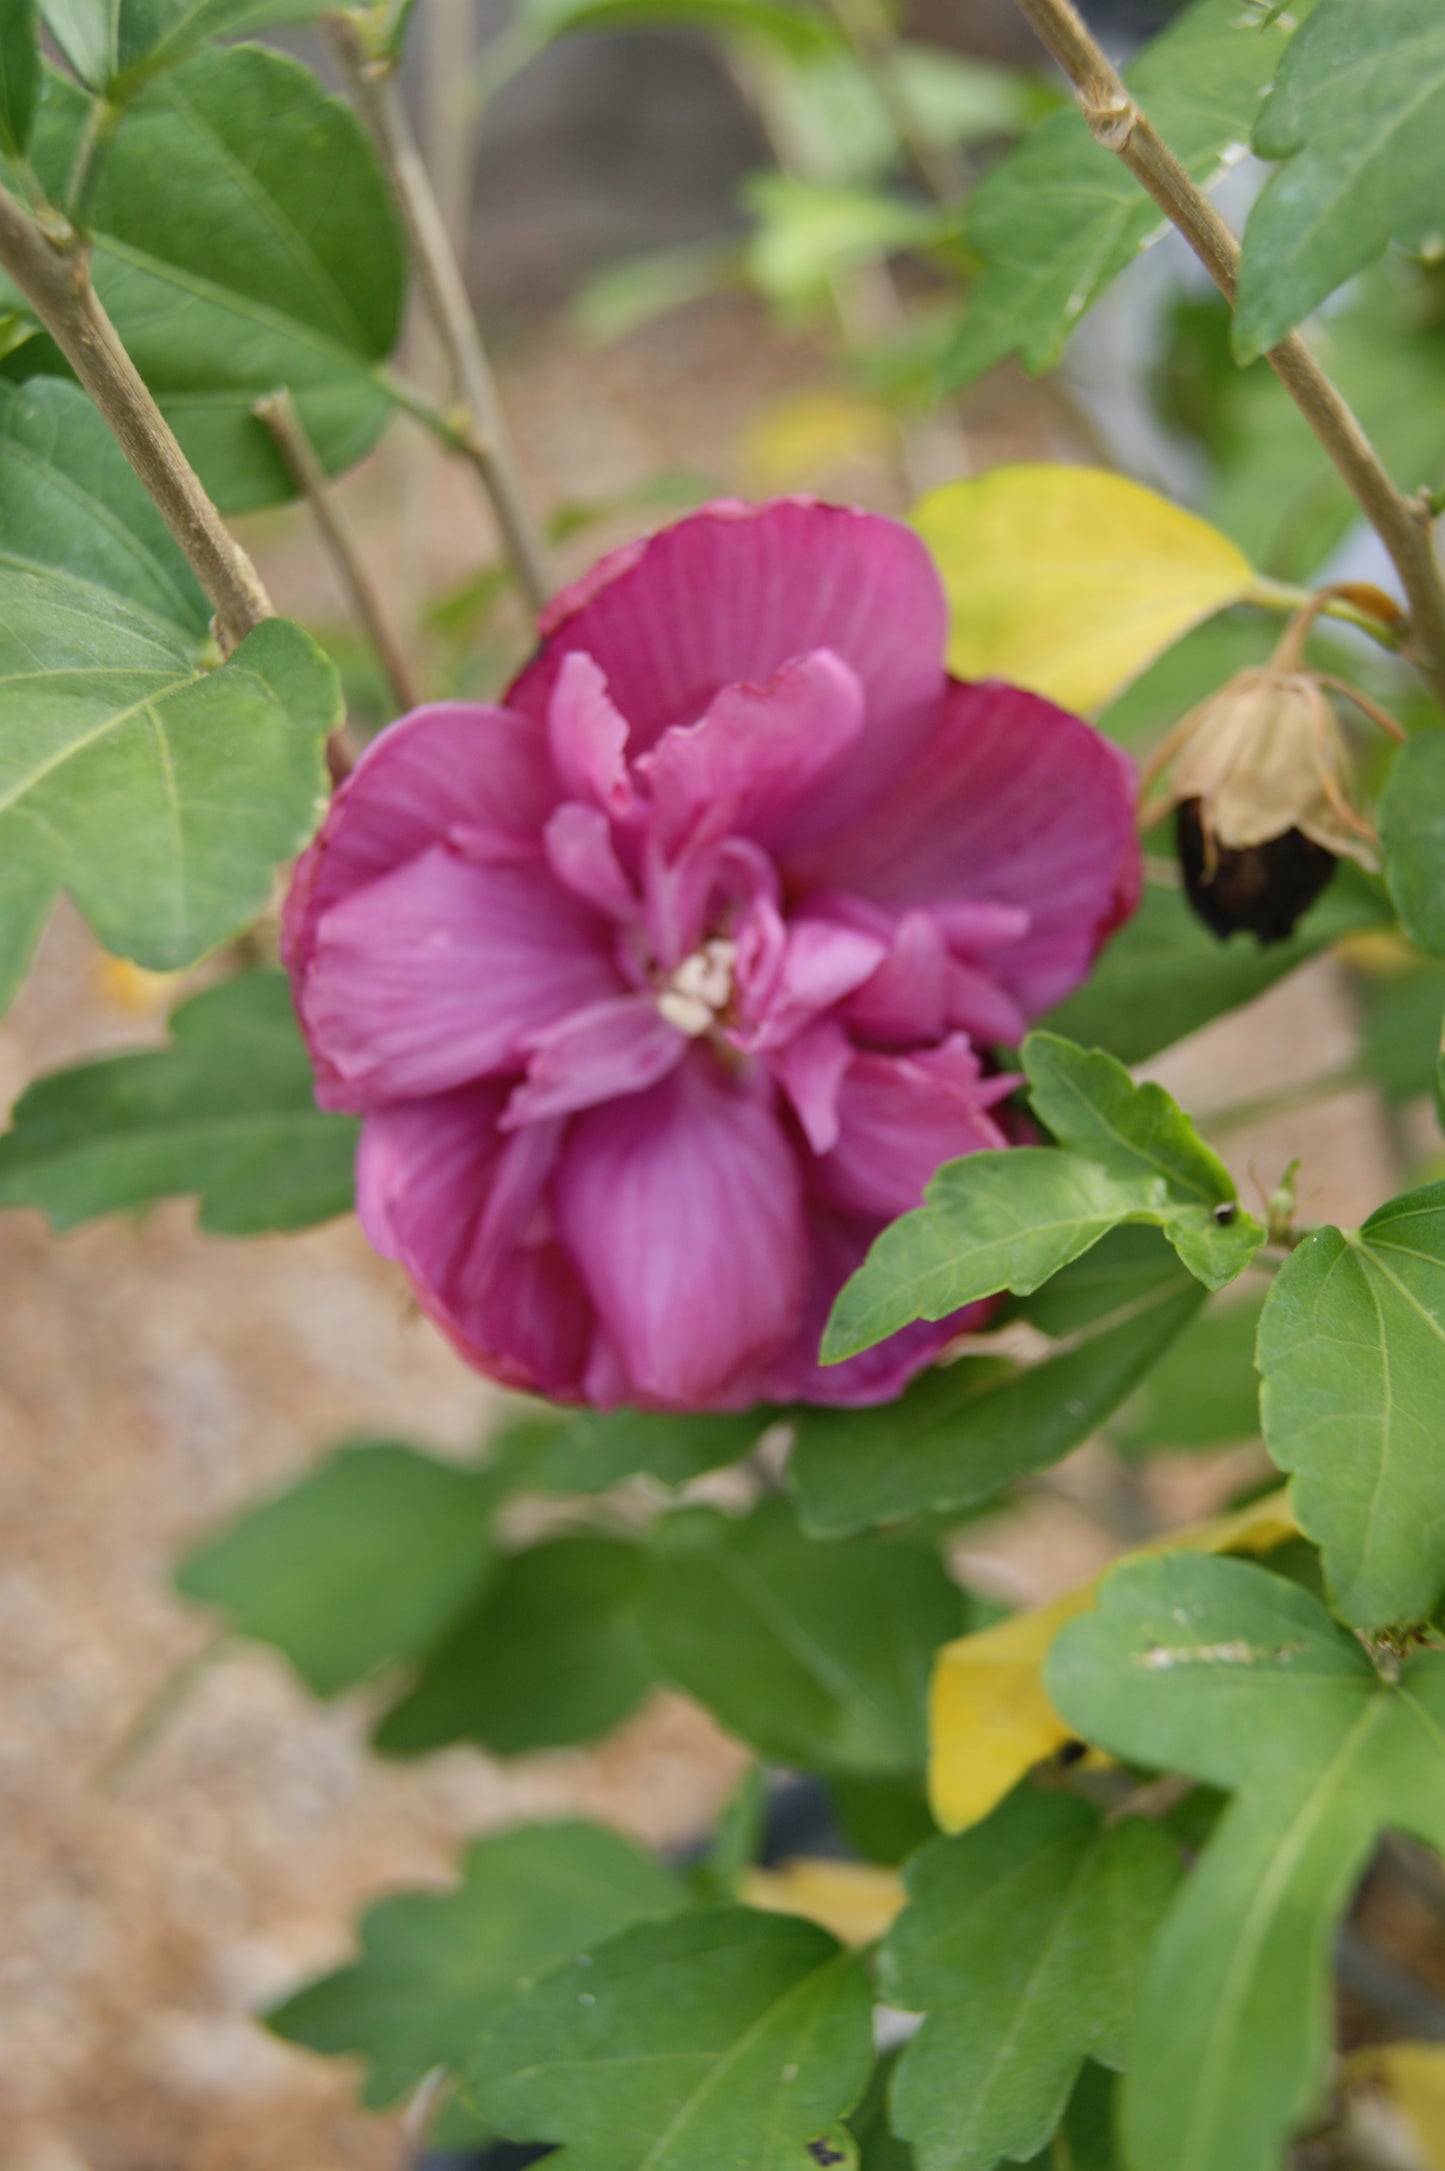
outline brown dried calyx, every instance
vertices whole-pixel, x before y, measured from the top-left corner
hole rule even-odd
[[[1303,664],[1304,643],[1328,592],[1316,596],[1292,622],[1269,665],[1241,671],[1182,720],[1159,747],[1144,771],[1145,790],[1168,768],[1172,771],[1168,789],[1144,807],[1140,825],[1146,829],[1175,807],[1177,845],[1185,886],[1195,911],[1221,939],[1240,929],[1253,932],[1261,944],[1286,938],[1329,880],[1341,855],[1374,869],[1377,864],[1377,833],[1354,804],[1353,759],[1328,691],[1343,695],[1395,737],[1403,736],[1393,719],[1346,682],[1311,670]]]

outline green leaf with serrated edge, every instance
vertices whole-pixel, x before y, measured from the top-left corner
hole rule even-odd
[[[1384,253],[1392,240],[1415,251],[1442,237],[1442,199],[1445,195],[1445,14],[1430,0],[1322,0],[1288,49],[1254,128],[1254,149],[1262,158],[1284,161],[1255,202],[1245,230],[1233,340],[1240,361],[1249,361],[1277,344],[1337,288]]]
[[[1203,1142],[1165,1089],[1153,1083],[1136,1084],[1117,1060],[1103,1051],[1086,1051],[1054,1033],[1038,1031],[1027,1037],[1022,1052],[1032,1109],[1062,1146],[1085,1156],[1126,1183],[1140,1183],[1161,1194],[1162,1228],[1184,1265],[1207,1286],[1216,1288],[1239,1272],[1263,1240],[1263,1229],[1248,1216],[1237,1215],[1222,1227],[1215,1210],[1237,1201],[1237,1189],[1223,1161]]]
[[[16,484],[16,510],[0,552],[0,1001],[9,1000],[56,895],[67,889],[106,946],[158,970],[186,965],[247,922],[265,903],[275,864],[297,852],[318,821],[325,799],[324,739],[341,712],[336,674],[309,636],[282,620],[263,622],[219,671],[198,671],[205,619],[143,492],[79,395],[49,384],[8,396],[0,413],[0,482]]]
[[[643,1919],[667,1916],[687,1904],[684,1889],[671,1872],[618,1835],[578,1821],[533,1826],[482,1839],[466,1849],[455,1889],[399,1893],[366,1910],[359,1925],[360,1958],[300,1990],[265,2016],[275,2034],[328,2056],[359,2055],[368,2065],[363,2101],[382,2108],[410,2091],[436,2066],[456,2071],[483,2033],[510,2012],[527,1984],[560,1962]]]
[[[900,2057],[890,2092],[891,2123],[912,2145],[921,2171],[990,2171],[1001,2157],[1023,2158],[1042,2148],[1059,2124],[1086,2056],[1115,2067],[1124,2065],[1138,1987],[1153,1936],[1180,1879],[1177,1851],[1161,1831],[1139,1819],[1109,1825],[1099,1810],[1075,1797],[1021,1789],[968,1833],[931,1842],[904,1870],[909,1901],[882,1948],[882,1991],[887,2002],[928,2016]]]
[[[1078,321],[1164,224],[1158,208],[1112,152],[1095,143],[1078,111],[1064,110],[1048,118],[977,188],[964,213],[964,241],[984,263],[942,374],[947,385],[963,384],[1016,350],[1034,373],[1054,366]],[[1265,28],[1242,17],[1236,0],[1196,0],[1196,4],[1145,49],[1128,73],[1130,88],[1193,178],[1206,186],[1221,172],[1230,148],[1248,138],[1262,94],[1286,47],[1294,20]]]
[[[1441,1454],[1441,1420],[1445,1405],[1445,1184],[1436,1183],[1387,1202],[1355,1232],[1317,1228],[1289,1255],[1272,1285],[1260,1324],[1261,1409],[1266,1443],[1275,1462],[1294,1476],[1290,1497],[1302,1529],[1321,1549],[1335,1608],[1352,1626],[1376,1628],[1417,1620],[1432,1610],[1445,1587],[1445,1461]]]
[[[797,1442],[788,1469],[803,1525],[815,1537],[832,1537],[904,1515],[967,1507],[988,1499],[1018,1478],[1052,1465],[1090,1435],[1137,1387],[1202,1307],[1206,1293],[1152,1230],[1117,1230],[1045,1288],[1084,1272],[1106,1252],[1119,1255],[1123,1268],[1106,1309],[1067,1337],[1058,1351],[1027,1367],[972,1355],[924,1372],[893,1405],[856,1410],[803,1409],[796,1414]]]
[[[819,2163],[851,2161],[851,2145],[831,2145],[831,2128],[861,2098],[873,2063],[871,1998],[864,1970],[826,1932],[796,1919],[738,1908],[714,1908],[629,1930],[563,1965],[528,1992],[467,2063],[463,2091],[482,2114],[509,2137],[561,2142],[557,2171],[781,2171],[816,2171]],[[829,2153],[810,2153],[808,2142],[828,2136]]]
[[[590,1741],[622,1721],[655,1683],[655,1673],[637,1621],[644,1557],[636,1545],[606,1536],[562,1536],[503,1558],[479,1600],[426,1655],[414,1685],[386,1714],[373,1734],[374,1745],[385,1754],[411,1756],[464,1740],[476,1741],[501,1756]]]
[[[374,155],[355,115],[300,64],[277,53],[246,46],[202,52],[153,82],[134,99],[104,167],[94,203],[93,279],[118,331],[211,495],[229,513],[293,497],[295,485],[253,409],[257,399],[286,385],[324,468],[334,473],[369,451],[393,410],[378,370],[399,335],[406,265],[397,217]],[[63,191],[91,106],[83,91],[50,72],[31,148],[37,172],[51,191]]]
[[[129,98],[152,76],[175,65],[215,39],[241,37],[320,14],[326,0],[40,0],[47,27],[66,60],[87,87],[119,104]]]
[[[358,1123],[317,1109],[310,1063],[299,1035],[286,981],[281,974],[265,971],[244,975],[195,997],[172,1016],[170,1050],[110,1057],[44,1077],[23,1093],[0,1145],[0,1207],[38,1206],[58,1229],[175,1194],[199,1194],[201,1224],[210,1234],[233,1235],[306,1227],[351,1210]]]
[[[0,8],[0,154],[12,159],[23,156],[30,137],[40,79],[40,64],[36,0],[4,0]]]
[[[1387,884],[1406,934],[1422,949],[1445,957],[1445,730],[1429,727],[1414,734],[1401,749],[1392,769],[1379,806],[1380,831],[1385,853]]]
[[[1220,943],[1196,918],[1180,888],[1148,883],[1139,912],[1109,943],[1085,986],[1050,1014],[1047,1025],[1077,1042],[1105,1049],[1127,1063],[1141,1062],[1219,1017],[1245,1004],[1345,934],[1391,924],[1393,918],[1379,888],[1341,866],[1324,897],[1287,941],[1261,946],[1242,933]]]
[[[985,1151],[945,1165],[931,1179],[922,1205],[885,1228],[837,1300],[821,1345],[824,1362],[836,1362],[870,1346],[918,1318],[940,1319],[970,1302],[1005,1289],[1026,1296],[1121,1223],[1159,1226],[1189,1271],[1209,1287],[1219,1287],[1243,1269],[1265,1236],[1261,1225],[1239,1209],[1233,1180],[1161,1087],[1135,1084],[1113,1057],[1084,1051],[1048,1032],[1027,1037],[1021,1055],[1034,1107],[1059,1140],[1059,1147]]]
[[[1237,1792],[1160,1934],[1141,1990],[1121,2116],[1130,2171],[1277,2171],[1286,2137],[1313,2112],[1327,2075],[1330,1952],[1336,1923],[1382,1829],[1404,1830],[1437,1848],[1445,1846],[1445,1654],[1430,1650],[1407,1659],[1395,1683],[1378,1674],[1362,1646],[1297,1585],[1241,1562],[1179,1554],[1124,1564],[1101,1584],[1097,1610],[1067,1626],[1054,1644],[1044,1675],[1050,1700],[1078,1733],[1132,1763],[1184,1773]]]
[[[444,1464],[404,1446],[384,1443],[346,1446],[283,1492],[243,1511],[235,1521],[185,1556],[176,1571],[177,1587],[187,1596],[222,1610],[234,1632],[275,1644],[317,1695],[330,1696],[426,1646],[491,1572],[489,1521],[494,1496],[485,1473]]]
[[[680,1486],[712,1469],[736,1461],[751,1450],[770,1421],[771,1412],[670,1414],[622,1410],[607,1412],[541,1409],[518,1418],[502,1436],[517,1452],[519,1477],[526,1486],[553,1492],[599,1493],[640,1472]]]
[[[1263,1296],[1252,1294],[1237,1299],[1232,1295],[1199,1314],[1177,1338],[1137,1394],[1106,1427],[1112,1442],[1123,1452],[1134,1454],[1167,1449],[1205,1448],[1259,1437],[1259,1383],[1254,1367],[1254,1351]]]
[[[831,1771],[882,1772],[920,1769],[926,1753],[926,1697],[933,1654],[965,1624],[965,1599],[946,1574],[933,1548],[911,1540],[868,1537],[822,1546],[804,1539],[787,1504],[775,1497],[739,1520],[708,1510],[686,1510],[656,1527],[642,1622],[658,1666],[673,1683],[707,1706],[722,1723],[772,1761]]]

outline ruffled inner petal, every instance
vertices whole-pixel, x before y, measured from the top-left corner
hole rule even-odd
[[[988,952],[984,969],[1030,1018],[1052,1006],[1078,985],[1104,938],[1137,904],[1141,860],[1134,828],[1135,791],[1132,764],[1090,726],[1031,693],[995,684],[953,685],[928,742],[869,813],[793,857],[786,870],[795,885],[840,889],[890,908],[986,907],[993,924],[960,920],[952,947]],[[1028,914],[1027,933],[994,944],[993,933],[1009,934],[997,908]]]
[[[942,1163],[974,1151],[1005,1146],[1008,1140],[988,1110],[1011,1089],[1011,1079],[984,1078],[979,1061],[963,1036],[955,1036],[938,1047],[903,1056],[859,1052],[848,1070],[838,1095],[839,1133],[837,1145],[815,1165],[814,1182],[820,1196],[850,1212],[890,1219],[920,1204],[927,1181]]]
[[[511,1065],[518,1068],[524,1038],[577,1009],[619,993],[618,977],[594,916],[556,886],[544,867],[482,867],[441,846],[350,895],[322,917],[315,931],[311,964],[300,990],[300,1009],[317,1064],[319,1097],[326,1106],[359,1109],[436,1093]]]
[[[627,767],[628,722],[609,697],[605,676],[594,660],[584,652],[574,651],[563,658],[548,705],[547,730],[553,765],[566,798],[593,803],[615,817],[626,816],[633,806],[634,793]]]
[[[641,1094],[583,1113],[572,1125],[554,1190],[559,1230],[634,1387],[634,1399],[665,1406],[701,1407],[726,1398],[733,1376],[786,1344],[796,1330],[808,1280],[801,1177],[794,1150],[770,1107],[725,1073],[710,1052],[697,1050],[665,1080]]]
[[[651,997],[638,995],[612,999],[580,1011],[531,1040],[526,1079],[513,1091],[501,1120],[503,1130],[561,1115],[641,1091],[666,1075],[684,1057],[688,1038],[664,1019]]]
[[[395,722],[367,747],[356,767],[336,793],[321,831],[299,864],[287,901],[283,932],[286,963],[295,971],[309,963],[310,940],[318,919],[344,897],[411,860],[457,828],[515,838],[537,837],[558,795],[544,740],[529,720],[496,707],[452,703],[424,707]]]
[[[724,687],[698,722],[670,728],[637,766],[650,791],[652,828],[660,849],[670,854],[705,822],[711,834],[736,833],[774,844],[823,775],[856,743],[864,724],[863,690],[855,672],[826,649],[788,662],[767,684]]]

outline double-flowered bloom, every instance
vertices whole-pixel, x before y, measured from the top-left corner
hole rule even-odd
[[[366,751],[298,869],[287,909],[286,954],[324,1105],[365,1115],[357,1183],[362,1221],[376,1249],[402,1262],[423,1304],[469,1361],[503,1382],[560,1399],[681,1409],[806,1400],[861,1404],[892,1396],[958,1329],[959,1319],[919,1325],[833,1370],[817,1365],[820,1333],[836,1293],[882,1225],[913,1205],[940,1162],[1006,1141],[999,1104],[1011,1084],[991,1056],[1073,988],[1138,894],[1133,778],[1125,760],[1086,724],[1020,689],[946,677],[944,596],[923,544],[901,524],[850,510],[793,502],[716,505],[606,560],[549,612],[540,649],[497,707],[445,703],[402,718]]]

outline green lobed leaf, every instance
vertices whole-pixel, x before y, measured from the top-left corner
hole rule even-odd
[[[0,8],[0,153],[10,160],[24,156],[30,137],[40,80],[40,62],[36,0],[4,0]]]
[[[1239,1208],[1233,1181],[1162,1087],[1136,1084],[1111,1056],[1083,1050],[1049,1032],[1028,1036],[1021,1055],[1035,1111],[1060,1142],[1054,1148],[1021,1148],[979,1153],[944,1165],[928,1183],[924,1204],[885,1228],[837,1300],[823,1340],[824,1361],[839,1361],[919,1318],[937,1319],[1002,1289],[1026,1296],[1123,1222],[1160,1227],[1186,1267],[1208,1287],[1219,1287],[1243,1269],[1264,1238],[1263,1228]]]
[[[385,1754],[411,1756],[467,1739],[505,1756],[588,1741],[620,1724],[655,1683],[655,1673],[636,1618],[645,1564],[641,1548],[629,1542],[593,1534],[552,1539],[504,1557],[478,1600],[426,1654],[413,1687],[384,1715],[372,1738]]]
[[[1081,317],[1161,228],[1161,212],[1115,155],[1092,140],[1080,113],[1066,109],[1046,118],[1010,157],[997,166],[967,202],[963,239],[984,263],[943,371],[947,385],[962,384],[1017,350],[1033,373],[1053,367]],[[1147,47],[1128,72],[1129,87],[1193,178],[1207,187],[1222,170],[1230,147],[1248,139],[1261,95],[1304,8],[1294,7],[1290,18],[1265,27],[1243,15],[1235,0],[1195,0],[1195,4]]]
[[[1355,1232],[1318,1228],[1292,1252],[1273,1283],[1260,1324],[1261,1407],[1266,1443],[1276,1464],[1295,1475],[1290,1497],[1302,1529],[1321,1549],[1335,1609],[1354,1627],[1377,1628],[1417,1621],[1433,1609],[1445,1587],[1445,1466],[1439,1441],[1445,1401],[1445,1184],[1435,1183],[1387,1202]]]
[[[102,173],[94,205],[93,279],[116,328],[212,496],[224,512],[239,512],[294,496],[290,474],[252,408],[261,397],[287,386],[323,467],[335,473],[371,449],[393,406],[378,369],[397,339],[405,290],[405,261],[397,214],[357,117],[298,62],[257,46],[202,51],[146,87],[132,102]],[[81,90],[52,72],[48,76],[31,152],[38,174],[51,191],[63,191],[92,103]]]
[[[351,1210],[358,1123],[317,1109],[310,1063],[300,1037],[284,975],[258,970],[206,991],[175,1012],[171,1049],[116,1056],[48,1075],[27,1089],[15,1106],[11,1129],[0,1138],[0,1207],[37,1206],[61,1229],[175,1194],[198,1193],[202,1228],[215,1235],[302,1228]]]
[[[46,25],[63,55],[85,86],[116,103],[125,103],[148,79],[186,58],[214,39],[241,36],[310,18],[321,12],[326,0],[41,0]]]
[[[1253,999],[1345,934],[1391,923],[1389,909],[1376,887],[1341,866],[1324,897],[1289,940],[1262,946],[1243,933],[1221,943],[1196,919],[1181,888],[1155,883],[1146,886],[1140,910],[1109,944],[1085,985],[1049,1015],[1049,1027],[1080,1043],[1102,1048],[1127,1063],[1137,1063]]]
[[[926,1700],[935,1649],[966,1626],[964,1596],[948,1578],[934,1548],[912,1540],[871,1537],[820,1546],[803,1537],[786,1502],[773,1497],[740,1519],[701,1509],[679,1512],[656,1527],[642,1621],[658,1667],[671,1681],[706,1705],[723,1725],[773,1761],[836,1773],[920,1770],[926,1753]]]
[[[465,1853],[456,1889],[399,1893],[369,1908],[359,1924],[360,1958],[302,1989],[265,2016],[274,2033],[325,2055],[359,2054],[368,2065],[363,2101],[380,2109],[407,2093],[439,2065],[456,2072],[483,2033],[508,2015],[527,1984],[576,1952],[645,1919],[666,1916],[686,1905],[686,1893],[671,1872],[618,1835],[579,1821],[527,1827],[476,1841]]]
[[[528,1991],[466,2066],[465,2093],[486,2118],[511,2137],[559,2142],[558,2171],[793,2171],[857,2161],[835,2126],[864,2093],[873,2060],[870,1992],[862,1967],[825,1932],[797,1919],[738,1908],[713,1908],[632,1929],[565,1964]]]
[[[1206,1294],[1153,1230],[1118,1229],[1038,1292],[1066,1303],[1060,1284],[1073,1282],[1099,1297],[1096,1307],[1080,1319],[1072,1305],[1057,1349],[1028,1367],[979,1353],[924,1372],[894,1404],[855,1410],[802,1409],[796,1415],[797,1441],[788,1470],[804,1527],[814,1537],[833,1537],[905,1515],[970,1507],[988,1499],[1020,1477],[1050,1466],[1092,1434],[1141,1382],[1200,1311]]]
[[[1241,361],[1249,361],[1278,343],[1338,287],[1378,258],[1393,240],[1415,250],[1441,238],[1441,199],[1445,192],[1445,14],[1430,0],[1322,0],[1286,53],[1254,129],[1254,149],[1263,158],[1284,162],[1259,196],[1246,226],[1234,323],[1234,346]]]
[[[221,1609],[231,1630],[278,1646],[316,1694],[329,1697],[363,1680],[382,1665],[411,1656],[425,1645],[491,1573],[490,1515],[495,1496],[485,1473],[443,1463],[399,1444],[347,1445],[286,1490],[249,1509],[182,1559],[176,1572],[177,1587],[188,1597]]]
[[[889,2003],[926,2014],[921,2032],[902,2051],[890,2090],[892,2125],[913,2147],[920,2171],[990,2171],[1001,2157],[1024,2158],[1043,2148],[1060,2123],[1086,2056],[1113,2067],[1124,2066],[1136,1999],[1151,1942],[1180,1878],[1177,1850],[1160,1829],[1137,1819],[1114,1824],[1078,1797],[1020,1789],[972,1831],[931,1842],[904,1870],[910,1900],[883,1947],[883,1995]]]
[[[57,895],[67,889],[107,947],[159,970],[185,966],[252,919],[265,902],[275,866],[305,844],[325,804],[324,740],[341,716],[336,673],[307,635],[280,619],[259,625],[221,670],[200,669],[207,640],[205,603],[138,481],[78,388],[44,381],[0,390],[0,487],[7,517],[0,547],[0,1004],[10,999]]]
[[[1379,822],[1385,853],[1387,883],[1404,930],[1419,947],[1435,955],[1445,956],[1445,729],[1429,728],[1416,732],[1401,749],[1393,765],[1379,807]]]
[[[1393,1683],[1377,1672],[1363,1647],[1300,1586],[1240,1561],[1181,1554],[1124,1564],[1101,1585],[1097,1610],[1064,1628],[1044,1672],[1048,1694],[1069,1725],[1127,1761],[1188,1774],[1237,1792],[1161,1931],[1143,1983],[1123,2096],[1122,2128],[1129,2171],[1277,2171],[1286,2140],[1315,2109],[1326,2078],[1330,2001],[1329,1966],[1334,1929],[1382,1828],[1404,1830],[1438,1848],[1445,1844],[1445,1652],[1425,1651],[1408,1659]]]

